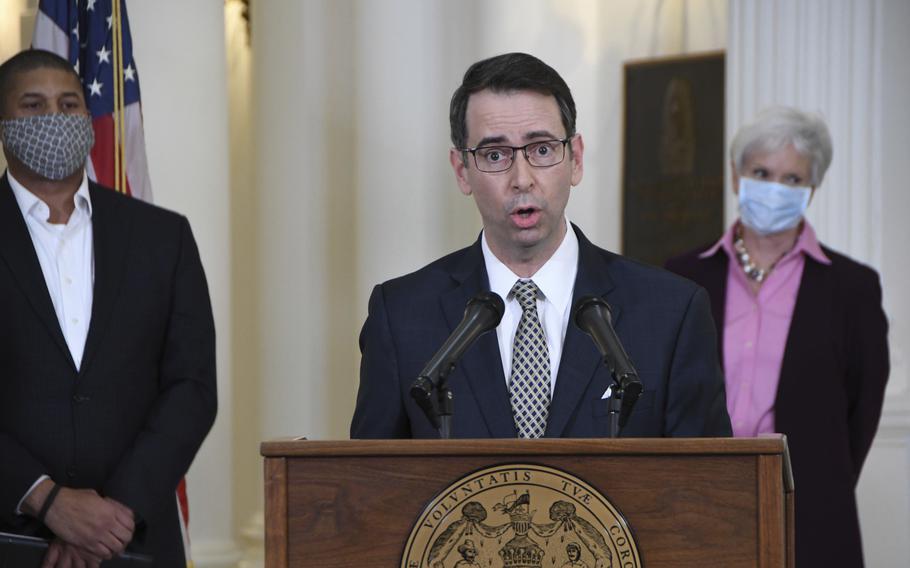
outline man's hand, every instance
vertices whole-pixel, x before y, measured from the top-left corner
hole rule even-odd
[[[63,487],[45,516],[45,523],[57,537],[92,555],[106,560],[123,551],[132,538],[134,529],[133,513],[127,507],[112,499],[104,499],[91,489],[72,489]]]
[[[98,568],[102,559],[58,538],[51,543],[42,563],[41,568]]]

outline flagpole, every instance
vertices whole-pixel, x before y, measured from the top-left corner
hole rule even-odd
[[[114,67],[113,72],[114,88],[115,162],[115,188],[118,192],[127,193],[125,148],[125,140],[124,89],[125,91],[122,34],[121,0],[112,0],[112,39],[114,55]]]

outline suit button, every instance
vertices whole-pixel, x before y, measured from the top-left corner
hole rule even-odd
[[[76,472],[75,468],[71,467],[66,469],[66,473],[67,477],[71,479],[75,478],[76,476]]]
[[[90,400],[90,397],[83,395],[77,394],[73,396],[73,401],[77,403],[81,403],[86,402]]]

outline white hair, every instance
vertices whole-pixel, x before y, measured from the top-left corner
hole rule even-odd
[[[774,106],[761,111],[752,123],[742,126],[735,135],[731,145],[731,158],[738,172],[742,173],[743,165],[748,155],[757,150],[772,152],[791,145],[800,153],[808,157],[811,163],[811,184],[814,188],[820,185],[831,162],[833,149],[829,131],[823,119],[819,116],[803,112],[795,108],[782,106]]]

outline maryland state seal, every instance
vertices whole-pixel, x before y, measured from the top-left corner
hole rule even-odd
[[[426,508],[412,529],[400,564],[401,568],[641,568],[640,555],[630,528],[621,514],[605,497],[580,479],[554,468],[530,464],[507,464],[481,470],[456,481],[437,496]]]

